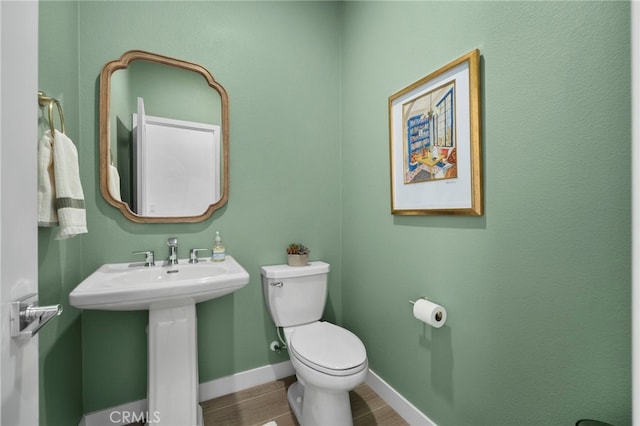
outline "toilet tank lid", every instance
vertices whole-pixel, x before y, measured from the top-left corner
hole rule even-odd
[[[321,261],[311,261],[305,266],[293,267],[286,264],[265,266],[261,266],[261,272],[264,277],[280,279],[285,278],[299,277],[319,274],[328,273],[329,271],[329,264]]]

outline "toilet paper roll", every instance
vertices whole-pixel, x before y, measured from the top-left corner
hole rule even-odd
[[[414,303],[413,310],[413,314],[415,318],[433,327],[438,328],[442,327],[446,320],[447,314],[445,308],[426,299],[419,299]]]

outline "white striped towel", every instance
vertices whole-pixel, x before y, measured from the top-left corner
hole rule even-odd
[[[55,207],[55,182],[53,168],[52,139],[51,141],[50,131],[46,131],[40,140],[38,146],[38,226],[43,227],[51,227],[58,224],[58,219]]]
[[[39,207],[39,226],[50,226],[58,222],[59,227],[56,239],[60,240],[70,238],[79,234],[88,232],[86,222],[86,213],[84,205],[84,196],[79,175],[78,157],[77,150],[71,139],[56,129],[53,142],[50,131],[46,131],[39,146]],[[52,157],[47,163],[47,155]],[[49,167],[43,167],[46,163]]]

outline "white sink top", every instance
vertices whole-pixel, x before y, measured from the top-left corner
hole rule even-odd
[[[197,303],[219,297],[235,291],[247,285],[249,281],[249,273],[230,256],[226,256],[223,262],[213,262],[208,259],[201,259],[199,263],[191,264],[185,259],[180,259],[178,265],[145,267],[138,263],[104,264],[78,285],[69,295],[70,305],[83,309],[110,310],[142,310],[171,307]]]

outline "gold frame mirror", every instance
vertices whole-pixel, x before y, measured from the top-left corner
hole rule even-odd
[[[123,54],[119,59],[111,61],[105,64],[100,74],[99,132],[99,170],[100,190],[105,200],[114,207],[118,208],[127,219],[139,223],[183,223],[204,221],[227,202],[229,194],[229,136],[228,97],[225,89],[216,81],[208,70],[200,65],[140,50],[132,50]],[[208,86],[218,93],[221,105],[215,107],[220,109],[220,123],[221,151],[219,155],[220,170],[219,197],[201,214],[190,216],[146,216],[140,215],[133,210],[129,203],[114,196],[109,189],[109,175],[112,162],[111,108],[112,98],[112,79],[114,72],[128,68],[133,61],[145,61],[197,73],[204,78]]]

